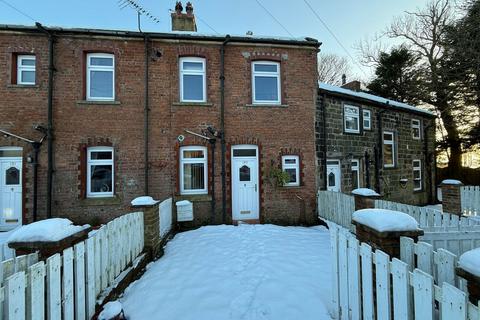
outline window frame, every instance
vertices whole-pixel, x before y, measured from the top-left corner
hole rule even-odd
[[[412,177],[413,185],[413,190],[416,191],[422,191],[423,189],[423,178],[422,161],[419,159],[415,159],[413,160],[412,161],[412,165],[413,179]],[[419,181],[420,185],[417,189],[415,186],[415,181]],[[417,179],[415,179],[415,172],[418,171],[419,173],[419,178]],[[418,162],[418,166],[415,165],[415,162]]]
[[[114,161],[115,153],[113,147],[103,146],[97,146],[93,147],[87,147],[87,155],[86,164],[87,168],[86,177],[86,194],[87,198],[101,198],[114,197],[115,185],[115,159]],[[112,182],[112,190],[109,192],[91,192],[91,165],[111,165],[112,169],[111,173],[112,177],[111,176]],[[106,159],[99,160],[91,159],[91,152],[111,152],[112,158],[108,160]]]
[[[417,118],[412,118],[411,120],[411,124],[412,138],[415,140],[421,140],[422,135],[421,130],[422,125],[421,124],[421,120]],[[416,136],[414,132],[415,132],[414,129],[418,129],[418,136]],[[415,123],[416,122],[418,123]]]
[[[115,55],[112,53],[87,53],[86,56],[86,100],[91,101],[114,101],[116,96],[115,91]],[[91,80],[90,71],[95,71],[112,72],[112,97],[97,97],[91,96],[90,87]],[[112,58],[112,66],[99,66],[91,65],[91,58]]]
[[[382,136],[383,147],[382,150],[382,155],[383,167],[386,168],[395,168],[396,166],[396,150],[395,133],[392,131],[383,131]],[[391,145],[392,147],[392,164],[386,164],[385,161],[385,154],[384,149],[385,151],[385,145]],[[385,140],[385,134],[387,134],[391,135],[392,139],[390,140]]]
[[[18,54],[17,57],[17,71],[16,69],[17,74],[16,83],[20,85],[35,85],[36,83],[36,57],[35,55],[27,54]],[[33,71],[34,73],[34,80],[33,82],[25,81],[22,80],[22,71]],[[32,66],[23,66],[22,64],[22,60],[31,60],[33,59],[34,61],[34,65]]]
[[[361,132],[360,120],[361,118],[361,109],[359,106],[348,104],[344,103],[346,104],[343,104],[343,120],[344,132],[347,133],[356,134],[360,134]],[[356,130],[347,128],[347,113],[346,109],[348,108],[352,108],[357,110],[357,114],[356,116],[358,129]],[[363,127],[363,122],[362,125]]]
[[[356,174],[358,186],[354,187],[352,182],[352,189],[354,189],[361,188],[360,173],[360,160],[358,159],[352,159],[351,162],[351,170],[352,178],[355,170],[356,171]],[[356,165],[354,165],[354,162],[356,162]],[[354,170],[354,167],[355,168],[357,169]],[[352,180],[353,183],[353,178]]]
[[[362,125],[364,130],[370,130],[372,129],[371,114],[371,110],[367,109],[362,109]],[[365,126],[365,120],[368,119],[369,126]],[[364,115],[367,113],[368,113],[368,116]]]
[[[283,185],[288,187],[293,186],[300,186],[300,157],[297,155],[283,155],[282,158],[282,171],[287,172],[284,170],[289,169],[295,169],[296,178],[296,182],[287,182]],[[288,164],[287,165],[286,160],[291,160],[293,159],[296,161],[295,164]]]
[[[206,59],[201,57],[181,57],[179,60],[179,74],[180,82],[179,80],[180,94],[180,101],[183,102],[203,103],[207,102],[206,76]],[[184,99],[184,75],[202,75],[202,91],[203,99],[199,100],[193,99]],[[202,64],[202,71],[190,70],[183,70],[183,62],[192,62],[196,63],[201,62]]]
[[[187,195],[208,194],[208,151],[207,147],[203,146],[183,146],[179,148],[179,179],[180,195]],[[204,164],[204,189],[196,189],[184,190],[184,163],[200,163]],[[204,159],[198,158],[184,158],[183,152],[188,150],[189,151],[202,151],[204,155]]]
[[[252,104],[257,105],[281,105],[282,101],[281,73],[281,63],[276,61],[260,60],[255,60],[257,61],[252,61],[251,65],[251,69],[252,75],[251,74],[252,88]],[[255,77],[276,77],[277,81],[277,100],[257,100],[256,96]],[[263,71],[255,71],[255,65],[273,65],[277,66],[277,72]]]

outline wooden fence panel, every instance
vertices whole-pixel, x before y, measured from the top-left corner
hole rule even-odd
[[[433,277],[426,273],[416,268],[413,273],[414,300],[415,312],[415,319],[429,320],[433,320],[434,314],[434,296]]]
[[[362,302],[363,320],[373,320],[375,317],[374,309],[373,286],[372,248],[366,243],[362,243],[360,247],[361,260],[362,298]]]
[[[393,311],[395,320],[407,320],[412,318],[411,314],[412,310],[411,305],[411,299],[409,277],[409,266],[405,263],[395,258],[393,258],[391,266],[392,277],[393,279],[392,283],[394,290],[395,294],[393,296]]]
[[[45,265],[43,261],[41,261],[29,267],[29,275],[27,287],[27,319],[36,320],[43,320],[45,317],[45,277],[46,273],[45,269]]]
[[[444,283],[442,288],[441,311],[442,318],[444,319],[467,320],[467,299],[465,294],[453,286],[446,283]]]
[[[75,320],[84,320],[86,315],[85,314],[85,253],[85,249],[84,242],[79,242],[74,247],[74,257],[75,255],[74,264],[75,290]]]
[[[97,297],[95,284],[96,274],[96,268],[94,258],[95,260],[95,240],[92,238],[90,238],[85,241],[85,262],[86,284],[86,313],[88,320],[95,314],[96,295]]]
[[[63,313],[63,319],[68,320],[74,320],[74,288],[73,265],[73,261],[74,257],[73,253],[73,249],[71,247],[64,250],[62,256],[63,260],[62,285]]]
[[[15,273],[6,280],[5,294],[6,292],[5,310],[7,320],[25,320],[26,309],[25,300],[26,302],[25,292],[26,282],[25,271]]]
[[[361,306],[360,283],[360,260],[359,245],[358,241],[355,237],[351,236],[347,239],[348,251],[348,271],[349,293],[349,311],[351,319],[361,319]]]
[[[349,307],[348,294],[349,290],[348,283],[348,265],[347,244],[347,240],[344,232],[339,231],[339,236],[338,246],[339,256],[339,272],[340,276],[339,283],[340,290],[339,294],[340,300],[340,311],[342,318],[348,320],[349,318]]]
[[[385,253],[379,250],[375,251],[376,283],[376,287],[377,315],[378,319],[383,319],[387,320],[391,319],[391,311],[390,288],[390,273],[389,256]]]
[[[424,272],[429,274],[433,274],[433,246],[427,243],[423,242],[419,242],[416,247],[417,251],[417,267]]]
[[[333,224],[330,229],[330,239],[332,259],[332,275],[333,279],[332,294],[332,300],[333,312],[338,315],[340,313],[339,292],[339,263],[338,240],[338,228]]]
[[[476,216],[480,215],[480,186],[462,186],[461,189],[461,205],[463,214],[467,215]]]
[[[61,258],[59,254],[55,254],[47,259],[47,319],[51,320],[60,319],[61,317],[61,276],[60,272],[61,266]]]

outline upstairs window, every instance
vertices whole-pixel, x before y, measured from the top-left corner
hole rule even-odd
[[[87,197],[113,197],[114,175],[114,153],[112,147],[90,147],[87,151]]]
[[[394,132],[384,131],[383,134],[383,157],[384,167],[387,168],[391,168],[395,167],[395,159],[396,155],[395,153],[395,149]]]
[[[369,110],[363,110],[363,129],[366,130],[371,130],[371,111]]]
[[[189,146],[180,148],[180,190],[181,194],[208,194],[207,186],[208,176],[207,169],[208,165],[207,158],[207,148],[198,146]]]
[[[253,104],[272,104],[277,105],[281,104],[281,98],[280,67],[280,63],[276,62],[262,61],[257,61],[252,63],[252,82]]]
[[[422,139],[421,138],[421,121],[418,119],[412,119],[411,122],[412,134],[412,138],[418,140]]]
[[[289,179],[288,180],[285,184],[285,186],[299,186],[300,184],[299,168],[300,168],[299,160],[299,156],[291,155],[287,155],[289,156],[282,156],[282,170],[288,174],[289,175]]]
[[[36,57],[33,55],[17,55],[17,84],[24,85],[35,85],[36,81]]]
[[[346,133],[360,133],[360,111],[359,107],[355,106],[348,105],[344,105],[344,129]]]
[[[87,100],[98,100],[113,101],[115,98],[115,80],[114,54],[93,53],[91,54],[87,54],[87,72],[86,81],[87,79],[86,88],[86,96]]]
[[[422,171],[421,160],[413,160],[412,165],[413,163],[413,177],[414,191],[418,191],[422,190],[423,186],[422,177]]]
[[[351,162],[352,183],[352,190],[359,188],[360,188],[360,163],[358,159],[353,159]]]
[[[205,59],[201,58],[190,57],[180,58],[180,100],[183,102],[206,102],[206,74]]]

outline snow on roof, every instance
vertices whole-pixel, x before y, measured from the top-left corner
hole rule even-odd
[[[401,109],[423,113],[429,115],[434,116],[434,113],[423,109],[400,102],[393,100],[387,99],[382,97],[367,93],[363,92],[358,92],[344,88],[336,86],[321,82],[318,83],[320,89],[323,90],[335,93],[342,94],[363,99],[392,106]]]
[[[453,179],[447,179],[443,180],[441,184],[452,185],[463,185],[463,183],[461,181]]]
[[[352,191],[352,194],[356,195],[365,196],[379,196],[379,194],[373,190],[372,189],[364,188],[357,188]]]
[[[480,277],[480,248],[476,248],[476,249],[471,250],[464,253],[460,256],[459,261],[459,266],[463,269],[478,277]]]
[[[68,237],[91,226],[88,225],[80,226],[74,225],[69,219],[59,218],[52,218],[25,225],[17,229],[11,234],[7,240],[7,243],[18,242],[53,242],[61,240]]]
[[[414,218],[407,214],[402,212],[390,210],[382,209],[362,209],[354,212],[352,216],[352,220],[369,227],[379,232],[406,231],[413,231],[418,230],[418,222]]]

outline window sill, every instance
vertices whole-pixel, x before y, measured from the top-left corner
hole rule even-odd
[[[119,101],[113,101],[95,100],[80,100],[76,102],[78,106],[79,105],[121,105],[121,102]]]
[[[172,105],[175,106],[179,106],[194,107],[198,107],[196,106],[203,107],[212,107],[213,105],[213,103],[203,102],[173,102]]]
[[[298,189],[304,187],[301,185],[297,185],[293,186],[293,185],[291,186],[285,185],[283,186],[282,187],[282,188],[287,189]]]
[[[6,86],[8,87],[6,88],[26,88],[24,89],[29,88],[39,88],[39,85],[35,84],[10,84]]]
[[[94,197],[81,199],[81,205],[84,206],[100,206],[113,205],[122,204],[122,199],[117,195],[115,195],[111,197]]]
[[[287,108],[290,106],[287,104],[246,104],[245,106],[248,108]]]
[[[187,200],[193,202],[208,202],[212,200],[212,196],[209,194],[202,194],[182,195],[177,195],[179,194],[175,195],[175,201]]]

